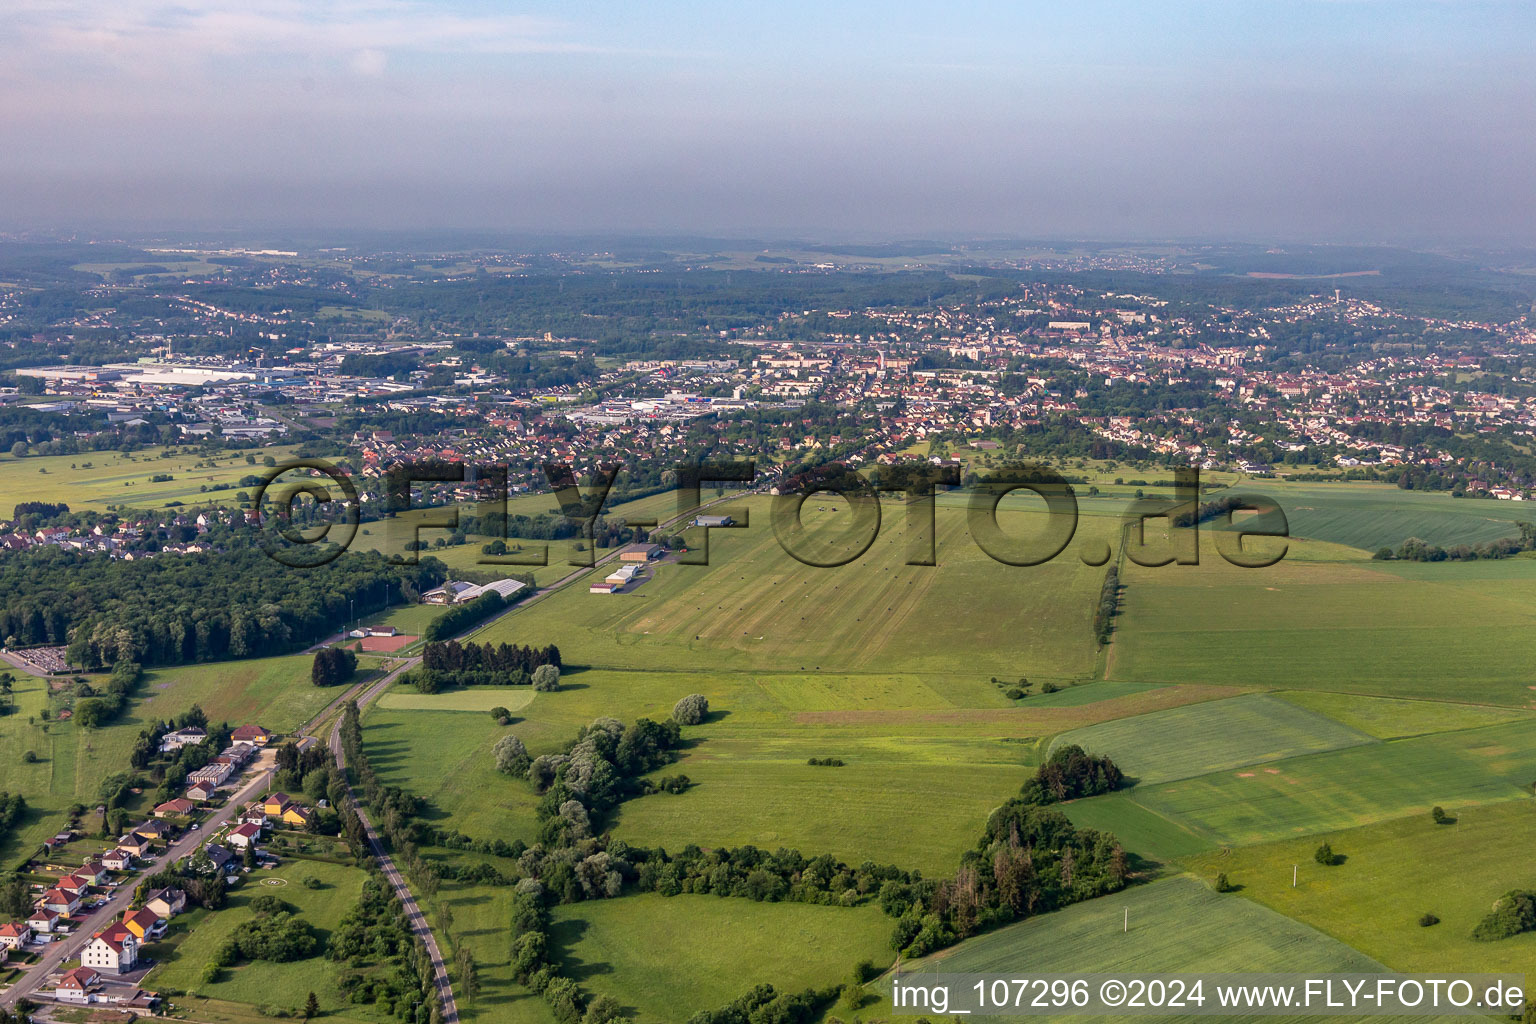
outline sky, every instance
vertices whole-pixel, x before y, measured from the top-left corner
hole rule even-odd
[[[909,4],[891,0],[800,3],[498,3],[461,0],[0,0],[0,228],[76,230],[453,230],[675,234],[840,240],[987,237],[1536,244],[1536,6],[1528,0],[1180,0]]]

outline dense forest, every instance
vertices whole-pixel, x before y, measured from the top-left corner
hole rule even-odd
[[[424,558],[417,566],[392,564],[376,553],[347,553],[326,566],[301,570],[283,566],[256,549],[182,555],[167,554],[127,562],[49,546],[0,560],[0,635],[8,646],[67,645],[70,663],[83,668],[105,667],[124,661],[160,665],[282,653],[310,644],[339,627],[352,614],[370,613],[409,599],[442,581],[446,570],[436,559]]]

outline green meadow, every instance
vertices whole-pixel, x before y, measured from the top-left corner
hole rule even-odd
[[[231,506],[239,504],[240,480],[245,477],[263,475],[262,457],[271,455],[279,462],[292,456],[292,446],[274,446],[247,452],[224,452],[213,455],[168,449],[172,457],[162,457],[157,449],[127,454],[115,451],[90,452],[73,455],[15,457],[8,452],[0,455],[0,493],[23,496],[29,501],[64,502],[72,510],[104,510],[110,505],[156,509],[175,501],[187,505],[213,504]],[[151,476],[172,475],[171,481],[151,481]],[[199,490],[221,484],[230,485],[224,490]],[[0,514],[10,515],[9,505]]]
[[[1529,798],[1531,780],[1536,778],[1536,729],[1520,722],[1363,745],[1134,789],[1130,796],[1140,804],[1226,846],[1318,833],[1424,812],[1436,804],[1465,806]]]
[[[1536,702],[1529,671],[1536,649],[1536,565],[1522,558],[1462,565],[1413,566],[1410,574],[1389,562],[1325,563],[1287,559],[1267,569],[1241,569],[1209,557],[1196,566],[1130,567],[1110,661],[1112,678],[1138,682],[1177,681],[1330,691],[1527,707]]]
[[[921,975],[929,972],[995,974],[1011,977],[1035,974],[1234,972],[1380,972],[1383,966],[1360,952],[1318,930],[1237,896],[1219,894],[1190,877],[1173,877],[1000,928],[921,961],[912,961],[902,966],[903,981],[920,983]],[[884,998],[868,1012],[891,1012],[890,1004]],[[887,994],[889,975],[869,987]],[[1200,1017],[1172,1015],[1159,1020],[1194,1021]],[[1018,1017],[975,1017],[969,1020],[1013,1020]],[[1071,1020],[1097,1019],[1075,1016]]]
[[[1143,785],[1163,782],[1295,756],[1372,742],[1372,737],[1325,716],[1266,694],[1250,694],[1222,700],[1110,721],[1061,734],[1052,745],[1078,744],[1091,753],[1110,756],[1125,773]]]
[[[1264,844],[1188,858],[1186,865],[1206,879],[1224,871],[1245,897],[1315,927],[1402,971],[1528,972],[1536,954],[1536,932],[1488,943],[1472,941],[1471,931],[1497,898],[1512,888],[1530,888],[1530,840],[1536,829],[1536,806],[1528,799],[1480,807],[1444,806],[1454,824],[1436,825],[1427,811],[1385,823],[1298,840]],[[1311,855],[1320,839],[1327,839],[1345,861],[1334,867],[1318,866]],[[1441,922],[1428,928],[1418,925],[1419,916],[1432,912]],[[1297,886],[1292,887],[1292,866],[1297,870]]]
[[[635,1012],[630,1019],[644,1024],[668,1024],[686,1019],[695,1010],[715,1008],[739,997],[754,985],[766,981],[780,991],[795,991],[845,982],[856,962],[887,960],[891,921],[874,905],[848,908],[789,903],[763,903],[705,895],[662,896],[645,894],[623,899],[594,901],[558,908],[550,936],[566,972],[590,992],[610,994]]]
[[[314,928],[323,951],[325,939],[360,897],[367,874],[359,868],[295,859],[275,869],[253,872],[230,896],[227,907],[214,913],[196,912],[188,916],[193,926],[188,932],[175,925],[164,942],[150,948],[150,954],[162,961],[147,978],[148,985],[181,989],[202,998],[256,1005],[278,1006],[296,1013],[302,1010],[308,991],[316,992],[322,1011],[364,1021],[388,1019],[373,1006],[352,1004],[334,982],[337,965],[320,954],[287,964],[261,961],[240,964],[225,970],[219,982],[203,982],[201,976],[210,953],[254,916],[247,904],[257,895],[273,895],[293,906],[295,913]],[[322,886],[311,890],[299,882],[314,877]],[[270,880],[283,880],[283,885],[268,884]]]

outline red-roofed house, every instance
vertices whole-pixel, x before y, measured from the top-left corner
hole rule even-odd
[[[125,913],[122,922],[125,927],[141,940],[160,935],[165,929],[165,921],[153,911],[148,909],[140,909]]]
[[[68,916],[79,910],[80,902],[78,895],[72,894],[57,888],[46,891],[41,898],[40,905],[42,909],[52,911],[63,916]]]
[[[244,823],[230,831],[227,837],[230,844],[243,849],[254,846],[260,837],[261,831],[257,825],[250,823]]]
[[[30,926],[25,923],[8,922],[0,925],[0,946],[10,950],[17,950],[33,939],[33,932]]]
[[[60,915],[52,910],[37,909],[28,917],[26,924],[36,933],[48,934],[53,931],[59,920]]]
[[[137,961],[139,938],[122,923],[115,923],[94,936],[81,952],[81,962],[83,967],[90,967],[100,971],[121,974],[132,970]]]
[[[163,818],[175,815],[185,815],[192,812],[196,806],[192,801],[185,798],[176,798],[157,805],[153,810],[153,814],[157,817]]]
[[[260,746],[265,746],[272,738],[273,734],[259,725],[245,725],[237,728],[231,733],[232,742],[243,742],[250,743]]]
[[[100,983],[100,974],[96,970],[82,966],[66,973],[60,980],[56,988],[56,998],[62,1001],[88,1002],[90,990]]]

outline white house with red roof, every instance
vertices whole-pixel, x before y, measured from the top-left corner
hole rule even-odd
[[[228,833],[227,840],[233,846],[243,849],[255,846],[261,835],[260,827],[252,823],[247,822],[236,827]]]
[[[28,918],[26,923],[35,933],[48,934],[53,932],[59,923],[60,915],[52,910],[42,909],[36,909]]]
[[[122,923],[118,922],[95,934],[81,952],[81,965],[106,973],[126,973],[132,970],[137,963],[139,938]]]
[[[80,901],[78,895],[67,892],[58,888],[53,888],[44,893],[40,900],[41,909],[52,911],[63,916],[70,916],[79,909]]]
[[[32,940],[34,934],[32,928],[26,923],[8,922],[0,925],[0,947],[10,950],[17,950]]]
[[[75,1002],[89,1002],[89,992],[101,982],[101,976],[99,971],[83,966],[65,973],[56,986],[55,995],[57,1000]]]

